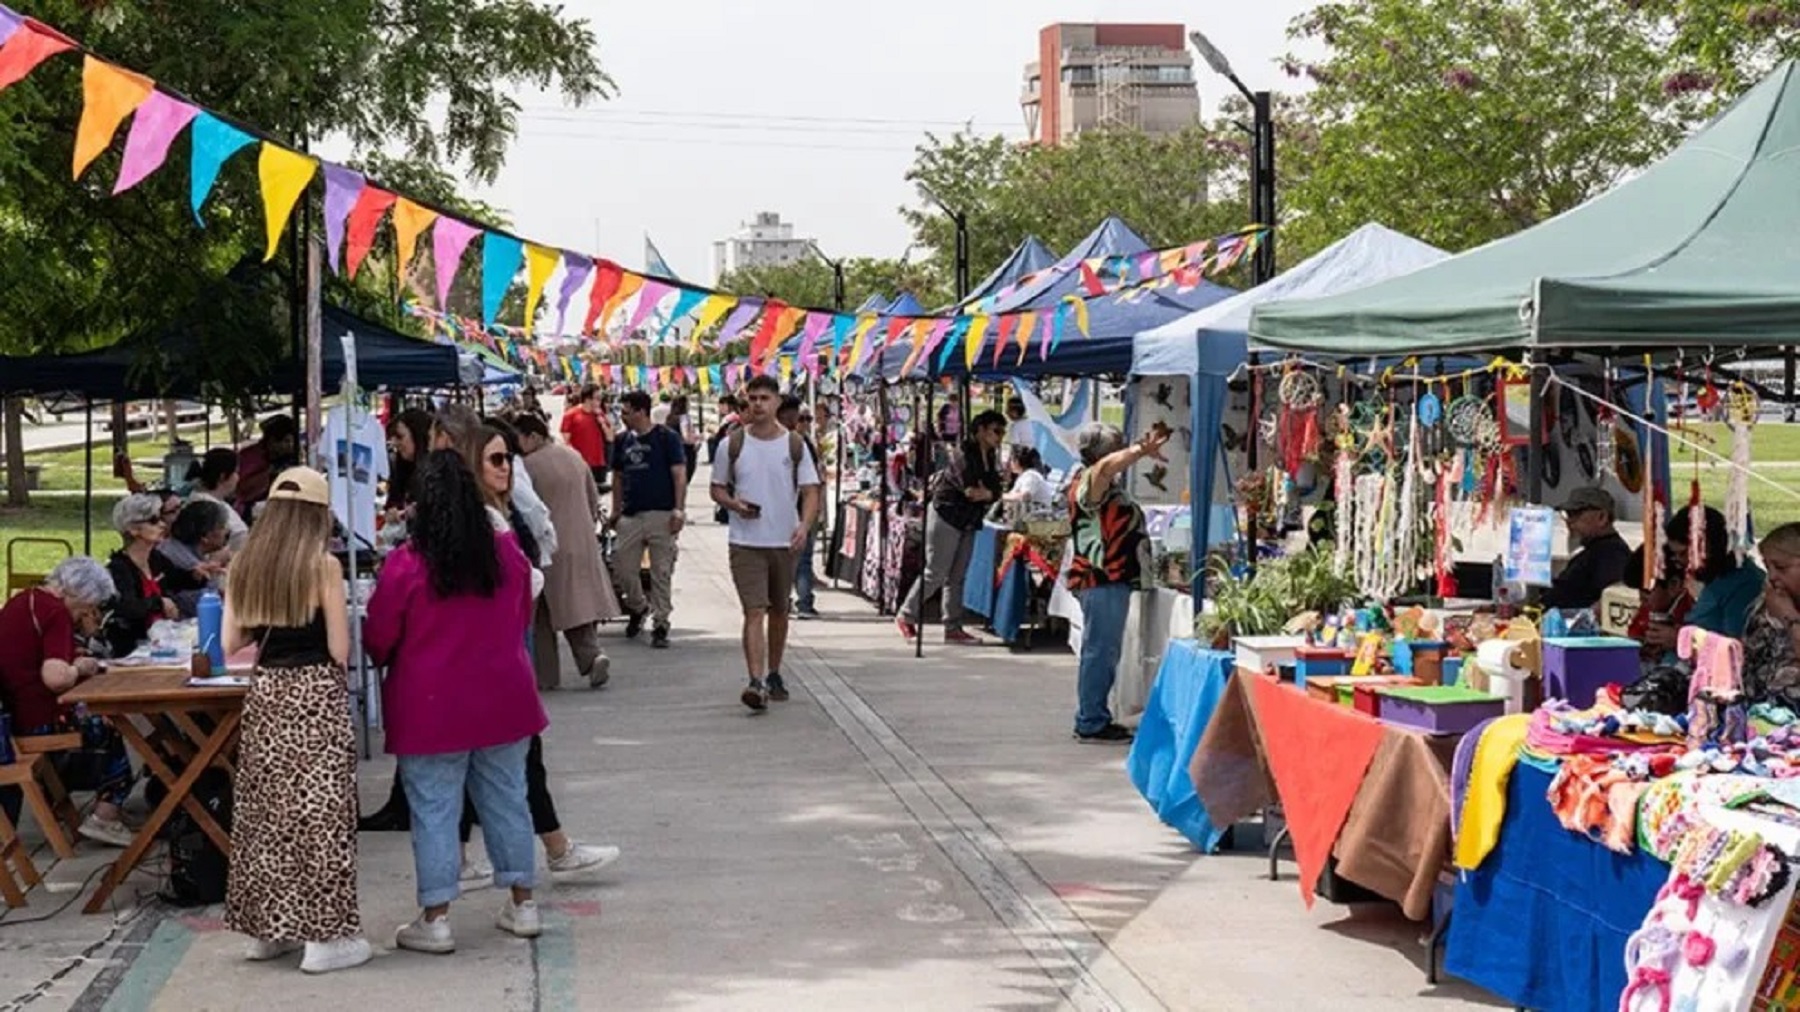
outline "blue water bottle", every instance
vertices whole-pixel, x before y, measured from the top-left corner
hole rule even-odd
[[[203,592],[197,605],[198,641],[202,650],[207,654],[215,673],[223,673],[225,669],[225,657],[222,640],[222,620],[223,604],[220,595],[211,588]]]

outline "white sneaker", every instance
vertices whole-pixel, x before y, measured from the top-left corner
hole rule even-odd
[[[103,845],[121,848],[129,847],[133,841],[135,833],[120,820],[106,819],[90,814],[80,825],[77,832],[79,836]]]
[[[456,950],[448,916],[428,921],[422,912],[417,919],[402,927],[396,933],[394,943],[396,948],[431,954],[448,954]]]
[[[510,899],[502,908],[496,920],[496,927],[517,937],[528,939],[538,937],[542,932],[541,918],[535,900],[529,900],[519,903],[513,903]]]
[[[277,959],[300,950],[303,944],[295,941],[267,941],[253,938],[245,952],[245,958],[250,961],[262,962]]]
[[[561,878],[595,872],[611,864],[622,855],[619,847],[572,843],[562,855],[548,859],[548,865],[554,877]]]
[[[305,955],[300,967],[304,973],[319,974],[360,966],[372,959],[372,948],[364,937],[357,936],[322,942],[308,942],[305,946]]]
[[[494,872],[490,864],[483,857],[476,856],[463,860],[459,877],[460,884],[466,890],[474,890],[489,887],[492,883]]]
[[[587,672],[587,679],[591,689],[598,689],[604,687],[610,679],[610,658],[604,654],[600,654]]]

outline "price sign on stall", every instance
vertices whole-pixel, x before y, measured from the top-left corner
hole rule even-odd
[[[1554,511],[1546,507],[1519,507],[1511,510],[1508,544],[1505,560],[1505,578],[1507,582],[1527,585],[1548,586],[1552,583],[1554,528]]]

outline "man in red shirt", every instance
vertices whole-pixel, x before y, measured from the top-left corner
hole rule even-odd
[[[588,384],[582,387],[574,401],[568,406],[561,420],[560,429],[566,444],[580,455],[592,472],[597,486],[604,487],[608,484],[607,447],[611,437],[604,418],[604,411],[599,386]]]

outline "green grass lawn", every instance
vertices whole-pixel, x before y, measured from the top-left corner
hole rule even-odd
[[[1758,470],[1759,475],[1800,494],[1800,425],[1764,421],[1752,430],[1752,465],[1776,465]],[[1784,493],[1753,477],[1747,487],[1756,531],[1766,532],[1783,523],[1800,521],[1800,497]],[[1696,476],[1694,463],[1697,458],[1704,464],[1710,459],[1692,449],[1676,444],[1671,461],[1672,502],[1678,505],[1687,503],[1691,483]],[[1719,509],[1724,502],[1730,471],[1723,466],[1703,467],[1698,472],[1703,502]],[[1713,453],[1729,458],[1731,453],[1730,434],[1722,424],[1702,423],[1693,427],[1713,440],[1705,445]]]

